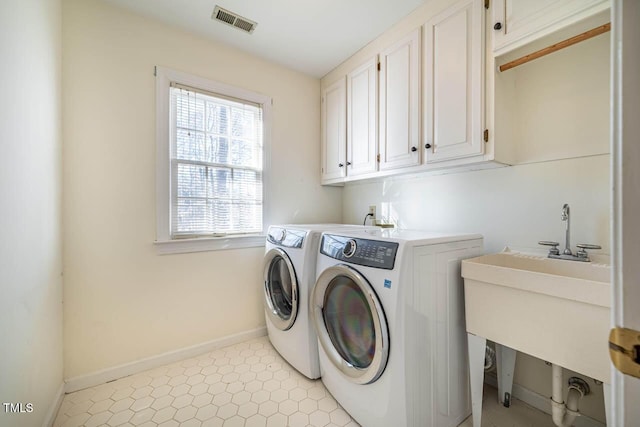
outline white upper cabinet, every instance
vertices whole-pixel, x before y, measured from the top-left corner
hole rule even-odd
[[[481,155],[484,149],[483,133],[484,127],[483,71],[484,67],[484,6],[481,0],[463,0],[428,21],[424,26],[424,100],[425,104],[424,129],[424,147],[427,164]]]
[[[322,79],[322,184],[338,184],[353,180],[385,177],[405,173],[447,173],[606,153],[606,120],[608,65],[607,40],[594,38],[588,52],[578,45],[515,70],[500,72],[498,67],[533,52],[606,23],[610,16],[610,0],[440,0],[417,9]],[[596,100],[578,111],[589,115],[579,116],[574,106],[586,103],[583,99]]]
[[[380,54],[380,89],[379,130],[380,170],[386,170],[419,165],[420,161],[420,93],[420,27],[405,37],[389,47]]]
[[[345,157],[346,151],[346,83],[344,77],[322,89],[322,101],[321,117],[322,121],[321,130],[322,134],[321,138],[322,142],[321,159],[321,180],[323,184],[327,184],[339,182],[345,178],[346,161]]]
[[[376,156],[377,152],[377,90],[378,67],[377,55],[347,74],[347,176],[351,177],[375,172],[377,168]]]
[[[492,24],[494,29],[493,50],[495,55],[500,55],[582,20],[610,8],[609,0],[493,0],[492,8],[493,12]]]

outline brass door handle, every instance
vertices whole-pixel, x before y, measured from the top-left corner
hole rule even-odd
[[[611,330],[609,337],[609,352],[613,365],[622,373],[638,378],[640,378],[640,332],[630,329],[617,327]]]

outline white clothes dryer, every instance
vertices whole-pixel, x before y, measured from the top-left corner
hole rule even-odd
[[[319,358],[322,381],[333,396],[356,421],[365,427],[453,427],[459,425],[470,413],[465,323],[464,319],[463,284],[460,274],[461,260],[479,255],[482,251],[482,236],[474,234],[449,235],[416,231],[379,229],[363,231],[323,232],[317,263],[317,279],[311,295],[311,314],[320,345]]]
[[[273,225],[268,230],[264,263],[264,294],[263,299],[268,336],[275,349],[299,372],[312,379],[320,378],[318,355],[317,338],[308,312],[310,291],[315,282],[316,264],[319,240],[322,232],[327,230],[368,229],[373,228],[354,225],[328,224],[293,224],[291,225]]]

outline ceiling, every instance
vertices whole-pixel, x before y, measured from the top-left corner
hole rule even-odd
[[[201,35],[315,77],[323,76],[427,0],[188,0],[104,0],[138,13]],[[251,35],[245,32],[211,19],[212,13],[216,5],[259,23]]]

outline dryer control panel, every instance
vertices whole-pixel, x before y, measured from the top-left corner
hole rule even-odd
[[[382,241],[347,237],[338,235],[324,234],[321,242],[320,251],[323,254],[338,260],[353,264],[376,268],[392,270],[394,266],[399,244],[395,242]]]
[[[267,240],[272,243],[281,247],[296,248],[302,248],[303,243],[307,233],[305,231],[292,229],[288,229],[281,227],[271,226],[268,231]]]

